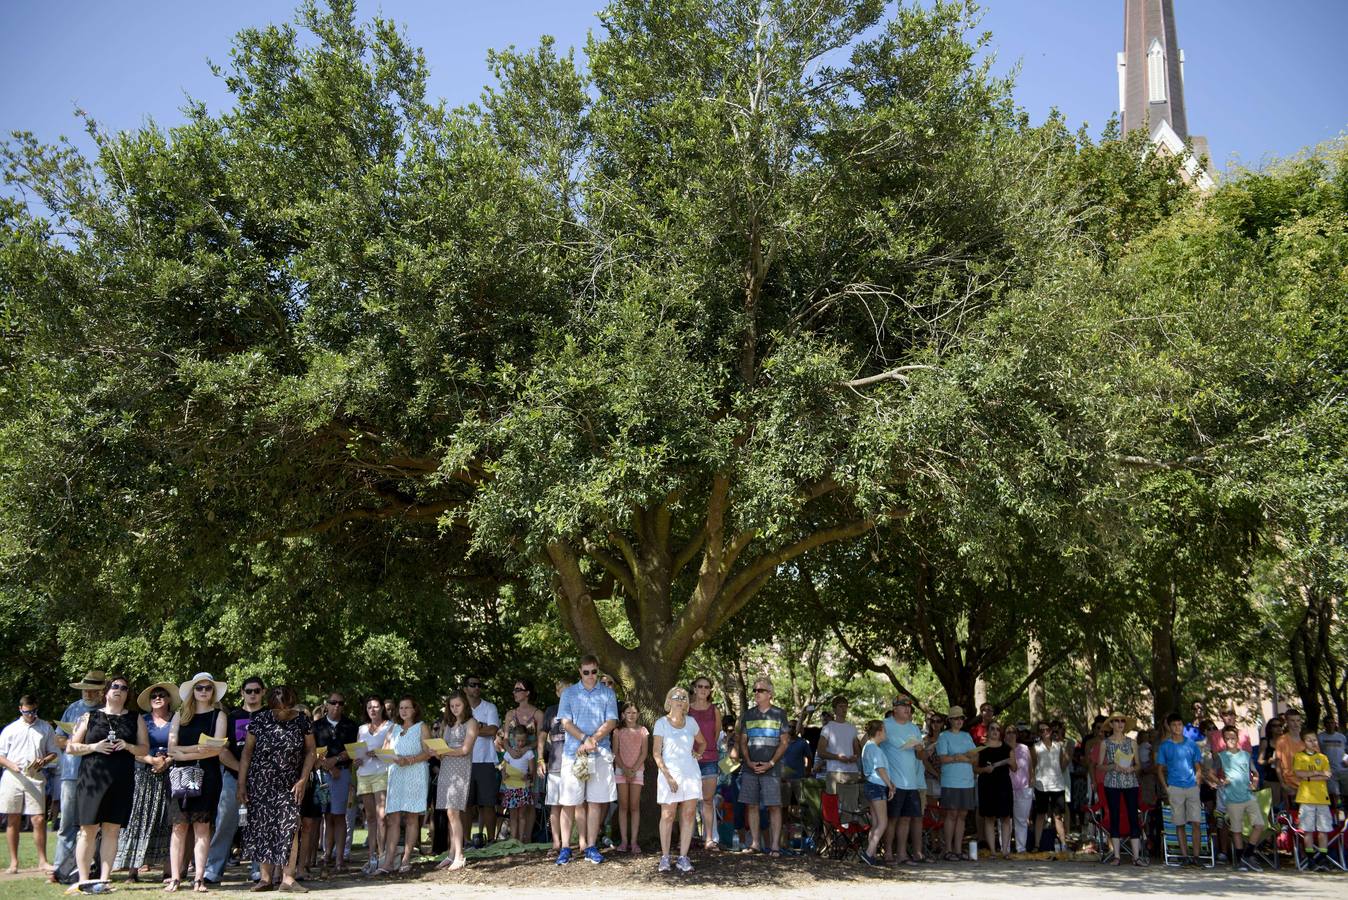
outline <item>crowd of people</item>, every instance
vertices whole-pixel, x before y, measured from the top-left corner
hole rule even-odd
[[[1253,792],[1270,788],[1274,810],[1296,808],[1313,866],[1324,866],[1327,841],[1348,790],[1345,735],[1331,718],[1321,732],[1303,727],[1296,709],[1272,718],[1257,748],[1242,734],[1230,709],[1214,725],[1196,703],[1193,720],[1173,713],[1153,733],[1122,713],[1099,716],[1083,741],[1069,741],[1061,723],[1003,724],[986,703],[971,724],[959,705],[916,722],[913,698],[900,693],[883,719],[849,723],[847,697],[836,696],[821,728],[803,730],[775,703],[770,679],[756,679],[747,706],[737,717],[716,706],[708,677],[667,691],[661,716],[619,699],[593,656],[584,656],[575,682],[557,681],[558,703],[541,710],[529,679],[515,679],[508,713],[482,697],[483,679],[472,676],[445,699],[432,722],[415,696],[365,698],[358,725],[335,690],[313,711],[302,706],[293,688],[245,678],[235,706],[228,706],[229,686],[204,671],[181,683],[153,683],[134,696],[127,677],[92,671],[70,686],[82,694],[53,725],[42,719],[35,697],[20,697],[18,719],[0,731],[0,812],[5,818],[13,873],[23,818],[30,821],[40,867],[75,892],[106,893],[114,870],[134,881],[153,872],[168,893],[187,888],[202,893],[220,881],[236,850],[249,865],[253,891],[303,892],[315,869],[346,872],[355,823],[363,816],[369,853],[361,873],[373,877],[409,872],[428,823],[439,869],[466,866],[465,848],[509,837],[524,844],[540,841],[558,866],[580,859],[602,864],[605,844],[618,853],[640,855],[641,797],[649,769],[660,811],[658,871],[692,871],[691,850],[757,852],[777,857],[808,848],[814,829],[801,812],[805,782],[832,793],[857,784],[869,810],[869,837],[858,857],[867,865],[910,866],[967,859],[980,846],[994,857],[1033,851],[1067,852],[1084,810],[1104,806],[1109,836],[1105,862],[1145,865],[1143,811],[1165,802],[1178,829],[1181,859],[1196,865],[1199,821],[1226,822],[1222,847],[1245,869],[1258,869],[1252,853],[1269,824]],[[59,808],[56,857],[47,862],[47,812]],[[939,809],[939,852],[932,853],[923,815]]]

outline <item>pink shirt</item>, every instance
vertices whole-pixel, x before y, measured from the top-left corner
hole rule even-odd
[[[1029,787],[1029,776],[1030,754],[1028,745],[1021,743],[1017,743],[1013,751],[1016,759],[1017,768],[1010,772],[1010,776],[1013,790],[1022,790]]]
[[[613,733],[615,760],[616,765],[625,768],[634,767],[640,757],[642,747],[650,734],[643,725],[635,729],[623,727],[616,729]]]
[[[718,762],[718,755],[716,741],[714,737],[717,733],[718,727],[718,721],[717,710],[715,704],[710,704],[705,710],[699,710],[689,707],[688,714],[697,724],[706,742],[706,748],[698,761],[702,762]]]
[[[1215,754],[1229,749],[1220,730],[1214,729],[1208,736],[1208,744],[1210,751]],[[1240,734],[1238,742],[1240,749],[1248,752],[1252,752],[1252,746],[1249,737],[1244,734]]]

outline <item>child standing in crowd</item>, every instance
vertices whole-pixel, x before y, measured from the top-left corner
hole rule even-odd
[[[499,793],[500,807],[509,815],[510,837],[523,843],[529,843],[532,837],[525,833],[524,821],[527,806],[532,803],[532,787],[533,765],[536,754],[529,746],[530,736],[522,728],[511,732],[507,749],[500,766],[502,781]]]
[[[1296,801],[1299,805],[1299,824],[1306,837],[1306,850],[1310,858],[1310,869],[1329,870],[1331,865],[1327,855],[1328,836],[1334,826],[1329,804],[1328,786],[1330,768],[1327,756],[1320,752],[1317,732],[1309,728],[1300,733],[1305,748],[1294,755],[1292,768],[1299,781]]]
[[[1257,776],[1253,773],[1250,753],[1239,746],[1239,730],[1233,725],[1226,725],[1222,732],[1224,749],[1215,754],[1220,772],[1219,779],[1233,850],[1239,868],[1248,871],[1259,871],[1259,866],[1253,859],[1253,848],[1258,845],[1265,827],[1264,815],[1253,793]],[[1247,821],[1251,827],[1247,845],[1244,841],[1244,827]]]
[[[879,844],[884,837],[887,825],[887,813],[888,801],[894,797],[896,790],[888,772],[888,760],[881,745],[885,738],[883,722],[871,719],[865,726],[866,741],[861,752],[861,769],[865,779],[863,788],[871,810],[871,823],[867,850],[859,855],[863,862],[871,866],[881,865],[876,856]]]
[[[614,763],[618,797],[618,813],[621,841],[617,848],[618,852],[640,853],[638,846],[641,792],[644,784],[644,768],[648,753],[649,730],[640,724],[639,710],[636,704],[630,701],[623,706],[620,716],[620,725],[614,733]]]

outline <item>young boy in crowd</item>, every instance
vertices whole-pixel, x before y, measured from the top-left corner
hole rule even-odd
[[[1215,755],[1220,768],[1220,782],[1235,859],[1240,869],[1247,871],[1259,871],[1259,864],[1254,860],[1253,848],[1258,845],[1266,824],[1258,802],[1252,793],[1253,779],[1250,753],[1239,746],[1239,731],[1233,724],[1222,728],[1223,749]],[[1243,832],[1247,821],[1251,827],[1247,844]]]
[[[1328,784],[1330,773],[1328,757],[1320,752],[1317,733],[1308,727],[1300,736],[1306,747],[1293,758],[1293,769],[1300,780],[1296,800],[1299,805],[1299,824],[1306,836],[1306,848],[1310,869],[1328,870],[1331,865],[1327,855],[1328,834],[1334,827],[1329,805]]]

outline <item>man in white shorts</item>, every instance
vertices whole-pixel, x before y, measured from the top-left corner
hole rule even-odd
[[[54,732],[50,725],[38,717],[38,706],[35,698],[25,694],[19,701],[19,718],[0,731],[0,808],[7,818],[7,835],[10,857],[9,874],[18,872],[18,847],[22,816],[30,817],[40,870],[46,871],[50,868],[47,857],[45,808],[46,790],[44,767],[58,757],[59,751]]]
[[[616,697],[613,691],[599,682],[599,666],[595,656],[586,655],[579,661],[580,681],[567,688],[561,695],[557,718],[566,733],[561,760],[561,836],[568,837],[574,820],[579,826],[579,849],[588,861],[599,865],[604,860],[597,847],[598,833],[610,803],[616,800],[616,784],[613,777],[612,752],[609,735],[617,725],[618,715]],[[589,760],[589,775],[582,779],[575,771],[578,756]],[[572,859],[570,847],[564,845],[558,854],[556,865],[565,865]]]

